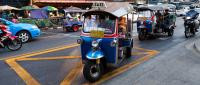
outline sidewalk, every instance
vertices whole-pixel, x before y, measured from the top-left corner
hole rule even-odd
[[[194,43],[194,47],[196,51],[198,51],[200,54],[200,39],[198,38]]]

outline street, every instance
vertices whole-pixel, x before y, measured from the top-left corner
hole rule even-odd
[[[9,52],[8,50],[0,48],[0,85],[41,85],[65,85],[72,84],[70,85],[91,84],[116,85],[199,85],[200,78],[199,69],[200,65],[199,60],[200,59],[199,54],[194,48],[193,44],[196,39],[200,37],[199,33],[194,37],[186,39],[184,35],[184,31],[183,20],[179,17],[176,22],[176,28],[173,37],[165,37],[151,40],[139,41],[137,35],[134,36],[134,49],[132,53],[132,57],[120,66],[117,68],[108,69],[108,72],[105,73],[101,80],[93,83],[90,83],[85,80],[82,73],[82,66],[80,55],[80,48],[76,41],[80,36],[80,32],[58,33],[54,33],[50,35],[46,35],[27,43],[25,43],[21,49],[17,51]]]

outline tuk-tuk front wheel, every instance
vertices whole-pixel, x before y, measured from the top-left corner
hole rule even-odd
[[[132,51],[132,47],[126,47],[126,57],[129,58],[131,57]]]
[[[87,63],[86,61],[85,67],[84,65],[83,72],[84,78],[90,82],[94,82],[100,79],[103,73],[103,67],[102,63],[98,64],[96,62],[88,61]]]

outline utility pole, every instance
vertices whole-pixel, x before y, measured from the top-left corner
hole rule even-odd
[[[33,5],[33,0],[30,0],[30,5]]]

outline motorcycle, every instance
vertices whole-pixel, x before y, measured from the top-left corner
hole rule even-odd
[[[195,36],[196,33],[198,28],[199,28],[199,23],[200,23],[197,19],[199,15],[199,13],[195,14],[196,13],[190,13],[188,12],[184,18],[183,17],[184,21],[185,33],[185,37],[188,38],[192,36]]]
[[[12,33],[8,31],[6,27],[7,26],[1,25],[0,26],[0,47],[10,49],[8,50],[14,51],[18,50],[22,47],[22,43],[20,39],[16,36],[12,36],[11,34]]]

